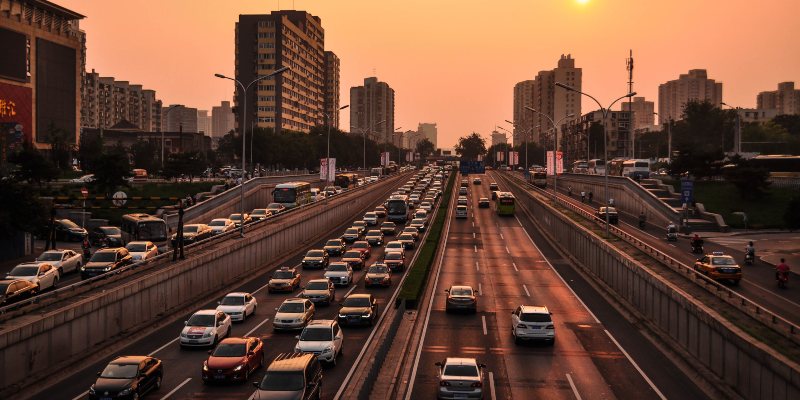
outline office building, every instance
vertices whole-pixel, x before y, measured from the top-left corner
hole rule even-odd
[[[505,133],[499,132],[495,130],[496,131],[492,131],[491,136],[491,146],[496,146],[502,144],[508,144],[508,139]]]
[[[781,115],[777,109],[751,109],[741,108],[736,110],[737,111],[742,122],[747,123],[756,123],[763,124],[770,121],[778,115]]]
[[[424,138],[430,141],[433,145],[434,149],[438,149],[438,138],[437,123],[419,123],[418,126],[417,132],[421,135],[420,139]]]
[[[127,81],[119,81],[112,77],[103,77],[93,69],[84,74],[82,89],[81,128],[99,128],[108,129],[124,120],[146,132],[155,132],[160,130],[162,102],[156,98],[156,91],[147,89],[143,89],[142,85],[132,84]]]
[[[235,129],[235,117],[232,111],[230,101],[222,101],[220,106],[216,106],[212,107],[211,124],[211,137],[221,137]]]
[[[603,129],[592,129],[592,125],[603,125],[603,112],[598,110],[587,113],[577,118],[567,120],[561,125],[558,139],[564,154],[564,163],[565,167],[578,160],[597,159],[604,159],[603,136]],[[609,111],[605,124],[605,130],[607,137],[607,143],[608,159],[619,157],[626,157],[630,151],[631,115],[630,111]],[[546,149],[552,150],[552,145]],[[598,135],[596,138],[590,135]]]
[[[340,106],[340,61],[337,55],[331,51],[325,51],[325,76],[324,99],[324,125],[339,128],[340,116],[339,108]]]
[[[659,127],[655,124],[655,115],[654,102],[650,101],[646,101],[644,97],[634,97],[631,102],[624,100],[621,101],[621,107],[622,111],[633,111],[633,130],[641,132],[645,132],[656,129]]]
[[[210,136],[211,134],[211,120],[208,114],[208,110],[197,110],[197,132],[206,134]]]
[[[350,92],[350,117],[351,131],[358,132],[368,132],[373,139],[379,142],[388,142],[394,130],[394,108],[395,92],[387,83],[379,81],[376,77],[365,78],[363,86],[351,87]]]
[[[778,90],[774,91],[768,91],[760,92],[757,97],[757,108],[760,110],[776,110],[777,115],[795,115],[800,114],[800,89],[795,89],[795,82],[783,82],[778,84]]]
[[[162,129],[166,132],[198,132],[198,110],[195,108],[190,108],[183,105],[174,104],[167,107],[162,107]]]
[[[681,74],[678,79],[659,85],[658,113],[659,119],[659,124],[664,124],[671,120],[676,121],[682,119],[684,108],[687,103],[691,101],[706,101],[719,108],[722,102],[722,83],[708,78],[706,69],[694,69],[685,74]]]
[[[525,106],[533,108],[534,88],[535,80],[525,80],[514,85],[513,114],[513,122],[515,123],[513,127],[513,144],[519,144],[525,141],[529,136],[532,130],[532,112],[526,109]]]
[[[0,162],[5,161],[8,153],[20,148],[23,142],[28,142],[40,149],[49,149],[49,132],[56,129],[65,132],[70,142],[77,146],[80,130],[81,87],[85,63],[85,34],[80,30],[79,22],[84,16],[49,1],[39,0],[1,0],[0,5],[0,126],[2,150]]]

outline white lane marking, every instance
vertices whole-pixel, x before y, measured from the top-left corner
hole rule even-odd
[[[612,335],[608,330],[604,330],[608,336],[622,352],[629,361],[646,381],[649,385],[659,397],[661,400],[666,400],[666,398],[639,366],[627,352]]]
[[[475,225],[474,220],[472,223],[472,226],[474,229]]]
[[[505,247],[506,251],[509,255],[510,253],[510,251],[508,247],[506,245]]]
[[[148,354],[148,356],[152,356],[175,342],[180,339],[180,337],[176,337],[176,338],[168,342],[155,350]]]
[[[528,298],[529,297],[531,296],[529,291],[526,285],[524,284],[522,285],[525,292]]]
[[[345,295],[344,297],[346,298],[347,297],[357,288],[357,285],[354,285]]]
[[[482,323],[483,333],[484,335],[488,335],[488,333],[486,321],[486,317],[484,316],[482,316]]]
[[[86,391],[85,391],[80,394],[72,399],[72,400],[76,400],[85,399],[86,395],[88,394],[88,390]]]
[[[520,272],[519,271],[515,263],[516,262],[512,262],[512,265],[516,272]]]
[[[245,334],[244,336],[249,336],[255,331],[271,319],[269,318],[267,318],[261,322]]]
[[[576,386],[570,374],[568,373],[567,372],[566,376],[572,390],[577,400],[582,400],[582,398],[579,392],[578,391]]]
[[[478,246],[474,245],[474,252],[477,253],[477,247]]]
[[[675,245],[670,243],[669,245],[673,247],[678,247]]]
[[[163,400],[167,399],[173,394],[190,381],[193,379],[191,378],[187,378],[180,384],[171,391],[161,398],[161,400]]]
[[[494,376],[492,372],[489,372],[489,380],[490,392],[490,396],[492,400],[496,400],[496,394],[495,387]]]
[[[478,295],[482,295],[482,287],[481,283],[479,283],[478,294]]]
[[[473,238],[476,239],[476,234],[477,233],[473,232]]]
[[[476,268],[477,269],[475,270],[479,272],[480,270],[479,263],[477,260],[475,263]]]

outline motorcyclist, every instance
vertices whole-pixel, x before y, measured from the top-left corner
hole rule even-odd
[[[84,237],[83,240],[82,244],[83,254],[84,259],[88,260],[91,256],[91,245],[89,241],[88,237]]]
[[[694,234],[694,235],[691,240],[691,245],[693,249],[702,247],[703,242],[701,238],[700,238],[698,234]]]
[[[746,256],[750,256],[754,258],[755,254],[755,250],[754,245],[752,241],[749,241],[747,247],[746,245],[745,252]]]
[[[790,268],[786,263],[784,258],[780,258],[780,262],[776,267],[776,278],[779,282],[783,279],[788,280],[788,273],[790,272]]]
[[[572,193],[572,187],[570,186],[568,186],[568,196],[571,197]]]
[[[644,227],[646,223],[646,215],[644,211],[641,211],[639,217],[639,225],[640,227]]]
[[[581,191],[580,196],[581,194],[581,202],[585,202],[586,191],[585,193],[585,191]]]

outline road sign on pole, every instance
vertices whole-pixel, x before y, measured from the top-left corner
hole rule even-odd
[[[81,194],[83,198],[83,199],[87,199],[89,193],[87,188],[86,187],[82,187],[81,190]]]
[[[112,197],[112,201],[114,205],[120,207],[126,204],[127,200],[127,196],[125,192],[119,191],[115,193],[114,193]]]

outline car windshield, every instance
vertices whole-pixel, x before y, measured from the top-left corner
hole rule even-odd
[[[356,297],[354,298],[350,297],[352,298],[347,298],[343,303],[344,308],[345,307],[370,307],[370,301],[368,298],[364,297]]]
[[[302,333],[300,337],[301,341],[332,341],[332,334],[331,329],[326,327],[320,328],[305,328]]]
[[[424,224],[425,220],[423,219],[413,219],[411,223],[414,224]]]
[[[334,263],[336,264],[330,264],[328,270],[331,271],[335,271],[340,272],[347,271],[347,269],[346,264]]]
[[[361,254],[361,252],[359,251],[349,251],[344,254],[343,258],[360,258]]]
[[[115,261],[116,257],[116,253],[114,252],[97,252],[91,257],[90,262],[111,262]]]
[[[392,222],[385,222],[380,226],[383,228],[394,228],[397,226]]]
[[[366,218],[370,218],[372,219],[377,218],[377,214],[373,212],[368,212],[370,213],[366,213],[364,217],[366,220]]]
[[[404,241],[413,240],[413,236],[411,234],[405,233],[398,236],[398,238],[399,240]]]
[[[137,376],[138,370],[138,364],[112,364],[107,365],[105,369],[101,372],[100,376],[101,378],[120,379],[131,379]]]
[[[450,294],[454,296],[471,296],[473,293],[472,289],[468,288],[453,288],[450,290]]]
[[[403,232],[412,233],[414,233],[418,231],[415,228],[411,227],[406,227]]]
[[[38,265],[28,265],[24,266],[20,265],[22,266],[17,266],[11,270],[8,274],[10,276],[33,276],[37,275],[39,269]]]
[[[324,282],[318,281],[320,282],[309,282],[306,287],[307,290],[328,290],[329,286],[328,282]]]
[[[346,230],[345,234],[352,235],[357,235],[359,232],[357,228],[350,228]]]
[[[369,268],[368,273],[375,273],[373,274],[382,273],[386,273],[388,269],[386,266],[382,265],[376,265]]]
[[[116,227],[103,227],[99,228],[104,234],[109,235],[117,235],[121,233],[120,229]]]
[[[552,320],[550,314],[540,313],[521,313],[520,316],[520,321],[525,322],[551,322]]]
[[[478,371],[476,367],[469,365],[446,365],[444,371],[444,375],[454,376],[473,377],[478,377]]]
[[[264,209],[256,209],[251,212],[251,215],[266,215],[266,210]]]
[[[367,236],[380,236],[381,234],[381,232],[377,230],[370,230],[367,234]]]
[[[303,303],[293,302],[291,303],[283,303],[278,310],[278,312],[285,313],[301,313],[304,311],[304,307]]]
[[[42,254],[35,260],[40,261],[60,261],[62,256],[62,254],[61,253],[53,252],[46,252]]]
[[[329,240],[326,244],[326,246],[341,246],[341,242],[338,240]]]
[[[283,208],[282,204],[276,203],[272,203],[268,205],[267,209],[272,210],[279,210]],[[291,195],[291,198],[284,198],[284,200],[287,200],[282,202],[293,202],[295,197]],[[276,200],[278,200],[278,197],[276,197]]]
[[[195,233],[199,232],[200,228],[198,225],[185,225],[184,228],[184,233]]]
[[[217,357],[243,357],[246,353],[246,344],[242,343],[223,343],[218,345],[211,355]]]
[[[273,276],[274,279],[291,279],[293,278],[293,274],[291,271],[287,271],[279,270],[274,273]]]
[[[224,297],[220,303],[220,305],[245,305],[244,296],[240,296],[238,295],[236,296],[228,296]]]
[[[259,390],[270,391],[298,391],[303,389],[305,385],[303,372],[271,371],[267,371],[259,385]]]
[[[736,263],[732,258],[728,257],[716,257],[712,259],[712,264],[715,265],[736,265]]]
[[[369,246],[366,242],[362,242],[360,243],[354,243],[352,247],[353,248],[369,248]]]
[[[312,250],[307,252],[306,257],[323,257],[324,253],[322,250]]]
[[[195,314],[191,316],[187,323],[188,326],[205,327],[210,327],[214,326],[215,316],[210,314]]]
[[[402,254],[398,252],[390,252],[385,255],[385,259],[390,260],[398,260],[402,259]]]
[[[134,252],[142,252],[146,251],[147,245],[143,243],[131,243],[126,246],[126,247],[129,251]]]
[[[282,189],[278,189],[273,192],[273,198],[276,203],[291,203],[295,202],[297,197],[295,189],[283,188]],[[267,207],[272,209],[272,203]]]
[[[213,226],[225,226],[227,223],[227,221],[223,220],[214,220],[208,225]]]
[[[235,221],[243,219],[242,218],[240,214],[231,214],[228,218]]]

